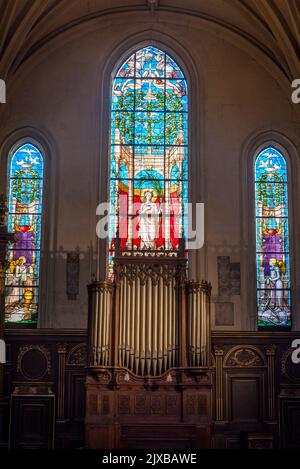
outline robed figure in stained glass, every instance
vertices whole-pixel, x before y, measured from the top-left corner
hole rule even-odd
[[[16,242],[9,247],[7,255],[6,288],[6,297],[5,316],[6,322],[35,324],[37,320],[38,294],[39,288],[39,275],[40,253],[42,196],[43,186],[43,158],[39,149],[34,145],[27,143],[19,147],[12,155],[9,162],[9,206],[8,229],[16,234]]]
[[[141,249],[152,250],[156,249],[156,239],[158,238],[159,230],[159,217],[160,211],[157,206],[152,200],[152,191],[146,191],[145,196],[145,202],[141,206],[139,214],[139,233],[141,241]]]
[[[122,252],[138,255],[151,250],[153,254],[174,255],[178,252],[179,240],[184,234],[185,220],[185,205],[187,201],[187,125],[188,119],[187,86],[183,72],[176,62],[164,52],[153,46],[148,46],[134,52],[122,65],[117,72],[112,85],[111,142],[111,163],[110,196],[111,210],[109,247],[110,255],[109,265],[111,272],[116,234],[119,233]]]

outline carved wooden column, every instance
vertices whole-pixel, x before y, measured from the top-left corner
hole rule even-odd
[[[58,393],[57,410],[57,416],[59,420],[63,420],[65,415],[65,399],[64,401],[65,393],[65,366],[66,360],[67,344],[59,344],[58,347],[58,355],[59,361],[58,365],[59,371]]]
[[[180,313],[180,367],[187,367],[187,312],[186,289],[186,279],[185,264],[179,269],[179,280],[180,304],[181,304]]]
[[[274,371],[275,365],[276,345],[268,345],[264,348],[266,349],[267,361],[268,386],[268,420],[271,421],[275,420],[275,392]]]
[[[211,367],[211,295],[212,287],[211,283],[205,281],[201,281],[202,301],[204,301],[204,304],[202,303],[201,309],[205,311],[204,321],[202,321],[202,326],[204,330],[206,346],[205,348],[206,352],[206,366]]]
[[[224,421],[224,417],[223,394],[223,367],[224,347],[217,345],[214,349],[215,354],[216,368],[216,421],[220,422]]]
[[[15,240],[14,234],[8,232],[7,227],[7,215],[8,209],[6,205],[6,199],[3,193],[0,197],[0,339],[3,340],[4,338],[5,314],[5,275],[7,266],[6,255],[7,249],[7,245]],[[4,365],[0,363],[0,401],[3,397],[3,381]]]

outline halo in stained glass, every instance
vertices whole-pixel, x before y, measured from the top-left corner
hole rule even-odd
[[[40,150],[34,145],[30,143],[25,143],[16,149],[9,160],[8,174],[9,180],[8,197],[9,203],[8,230],[15,233],[16,242],[9,246],[7,253],[7,268],[5,278],[5,321],[9,323],[15,323],[35,325],[37,321],[39,289],[40,258],[41,240],[41,226],[44,166],[43,157]]]
[[[260,152],[256,159],[255,166],[255,193],[256,215],[256,255],[257,277],[257,292],[258,326],[263,327],[269,326],[273,327],[280,326],[291,327],[291,296],[290,273],[288,198],[288,175],[286,159],[276,148],[269,146]]]
[[[111,145],[111,169],[110,189],[111,205],[111,220],[109,247],[110,255],[110,269],[114,253],[114,244],[117,233],[127,233],[127,238],[120,241],[123,252],[128,251],[137,255],[145,250],[155,253],[177,252],[179,237],[183,235],[184,205],[187,201],[188,137],[188,93],[187,84],[183,72],[174,59],[161,50],[153,46],[147,46],[136,51],[120,66],[112,84]],[[154,218],[157,226],[154,231],[154,224],[141,216],[146,213]],[[163,233],[163,223],[173,226],[167,234]],[[179,214],[176,227],[176,238],[174,234],[175,210]],[[128,207],[128,213],[126,217],[121,207]],[[169,221],[162,221],[163,215],[168,217]],[[127,224],[124,230],[121,224]]]

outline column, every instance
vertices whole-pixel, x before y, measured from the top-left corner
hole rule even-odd
[[[57,412],[57,416],[60,421],[64,418],[65,410],[65,402],[64,398],[65,394],[65,365],[67,348],[67,344],[59,344],[58,347],[58,351],[59,365],[58,363],[59,371],[58,394]]]
[[[267,364],[268,386],[268,420],[271,421],[275,420],[275,393],[274,372],[275,358],[276,350],[276,346],[270,344],[265,347],[266,351],[267,359]]]
[[[220,422],[224,421],[224,416],[223,393],[223,365],[224,349],[222,346],[216,345],[214,349],[215,354],[216,366],[216,421]]]

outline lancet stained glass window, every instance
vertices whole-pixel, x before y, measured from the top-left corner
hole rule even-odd
[[[288,175],[286,159],[275,147],[268,147],[259,153],[255,165],[256,213],[257,289],[258,319],[258,326],[291,326],[290,263],[289,247],[288,188]]]
[[[6,289],[5,318],[6,322],[35,325],[37,321],[37,314],[39,294],[39,281],[41,237],[42,196],[43,192],[43,172],[44,166],[42,154],[36,146],[30,143],[25,143],[18,147],[9,160],[8,171],[9,184],[8,191],[9,204],[8,231],[16,233],[16,242],[8,248],[8,267],[6,273]]]
[[[123,64],[117,72],[112,84],[110,201],[111,206],[110,233],[110,267],[114,253],[116,233],[119,233],[122,251],[137,254],[147,251],[153,255],[166,254],[175,255],[178,250],[179,240],[184,235],[185,219],[184,206],[188,198],[187,178],[188,142],[187,130],[188,118],[188,101],[187,84],[182,70],[172,58],[164,52],[152,46],[148,46],[136,51]]]

